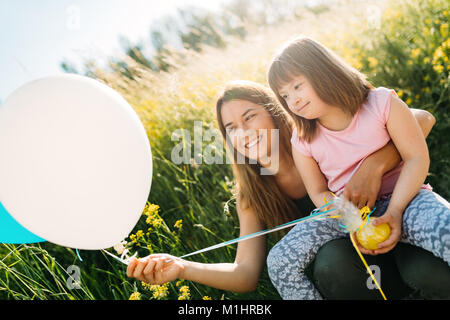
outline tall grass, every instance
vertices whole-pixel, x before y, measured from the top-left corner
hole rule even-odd
[[[249,37],[244,41],[230,38],[226,49],[205,48],[201,54],[189,52],[185,61],[173,61],[180,66],[171,73],[156,73],[128,61],[135,80],[104,70],[94,70],[93,76],[117,90],[129,101],[145,126],[152,147],[154,172],[148,204],[141,219],[127,240],[127,247],[141,256],[164,252],[179,256],[239,236],[239,226],[232,197],[233,179],[231,167],[225,164],[208,165],[204,163],[174,164],[171,158],[172,148],[183,140],[193,152],[193,140],[189,145],[186,136],[179,135],[177,141],[172,141],[172,134],[178,129],[186,129],[193,138],[194,121],[201,120],[203,130],[216,127],[214,110],[215,96],[226,81],[243,79],[266,83],[266,69],[274,52],[284,41],[301,33],[312,36],[337,52],[354,66],[367,72],[377,85],[391,86],[400,90],[403,83],[395,83],[380,75],[383,69],[389,63],[390,55],[382,56],[390,49],[371,47],[373,37],[380,41],[384,38],[374,33],[371,39],[367,33],[374,28],[367,17],[367,4],[375,6],[375,1],[349,1],[316,14],[311,11],[300,12],[301,20],[293,20],[276,27],[249,27]],[[269,279],[265,267],[256,291],[243,294],[227,292],[184,280],[174,281],[163,286],[148,286],[126,277],[125,266],[98,251],[79,251],[83,261],[79,260],[73,250],[56,246],[50,243],[29,245],[0,245],[0,298],[5,299],[171,299],[201,299],[206,296],[215,299],[280,299]],[[236,245],[193,256],[192,260],[207,263],[234,262]],[[66,283],[69,276],[67,268],[71,265],[79,266],[81,273],[81,289],[68,290]],[[430,90],[440,93],[448,88],[448,69],[446,83],[433,81]],[[390,38],[400,41],[394,25],[390,31],[383,24],[380,28],[388,33]],[[433,17],[436,11],[435,2],[444,7],[445,2],[427,1],[434,4],[424,8]],[[398,8],[390,2],[376,2],[380,10]],[[413,101],[413,106],[431,106],[433,100],[427,100],[429,104]],[[406,9],[401,12],[407,18],[413,15]],[[276,240],[269,235],[269,250]],[[402,70],[400,66],[391,66],[400,74]],[[373,65],[376,56],[378,68],[367,68]],[[410,44],[405,42],[403,50],[409,50]],[[424,37],[424,45],[428,43]]]

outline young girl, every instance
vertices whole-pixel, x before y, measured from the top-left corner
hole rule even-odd
[[[396,95],[394,91],[381,87],[375,88],[357,71],[348,65],[321,44],[309,38],[302,37],[289,42],[271,63],[268,74],[269,84],[282,105],[293,118],[296,126],[292,134],[293,157],[311,199],[318,208],[334,198],[329,191],[339,195],[345,191],[346,184],[367,156],[392,140],[401,155],[403,162],[383,176],[374,216],[382,216],[373,220],[374,225],[389,223],[391,234],[387,240],[379,244],[378,249],[372,251],[361,248],[363,253],[376,255],[390,251],[401,240],[426,249],[450,264],[450,207],[447,201],[432,191],[430,185],[423,185],[430,164],[426,142],[408,107]],[[267,260],[271,279],[281,296],[286,299],[318,299],[318,294],[307,281],[299,285],[298,279],[286,278],[285,274],[292,274],[292,270],[297,270],[297,277],[301,277],[305,265],[314,258],[318,248],[328,241],[346,236],[334,219],[316,222],[316,229],[307,228],[301,224],[292,229],[271,251]],[[364,199],[358,203],[360,207],[365,206]]]

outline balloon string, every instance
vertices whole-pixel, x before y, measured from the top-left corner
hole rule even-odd
[[[79,252],[78,248],[77,250],[76,248],[76,253],[78,258],[82,263],[83,261],[83,260],[80,255]]]
[[[379,284],[373,274],[367,263],[361,253],[353,238],[353,236],[354,235],[350,234],[350,238],[353,245],[363,263],[371,277],[381,294],[384,300],[388,300],[387,299]]]
[[[308,220],[312,220],[322,218],[325,214],[338,209],[332,209],[320,212],[326,205],[320,207],[313,210],[310,215],[284,224],[282,224],[273,228],[264,230],[220,243],[197,251],[184,255],[178,258],[183,258],[212,250],[246,240],[283,229],[300,223]],[[102,250],[103,252],[126,265],[128,265],[130,260],[136,255],[136,253],[131,257],[126,259],[120,258],[109,252],[103,249]],[[164,262],[169,262],[173,259],[168,259]],[[334,200],[328,203],[329,204],[334,203]]]
[[[292,226],[308,220],[316,219],[329,212],[333,211],[338,209],[332,209],[322,212],[318,212],[306,217],[295,220],[278,226],[271,229],[268,229],[234,239],[205,248],[179,257],[179,258],[183,258],[201,253],[216,249],[222,247],[230,245],[241,241],[246,240],[263,235],[270,233]]]
[[[135,254],[130,257],[128,255],[128,250],[125,251],[121,256],[121,257],[116,256],[113,254],[109,252],[104,249],[101,249],[101,251],[102,251],[113,258],[126,265],[128,265],[130,260],[136,256],[137,256],[137,251]]]

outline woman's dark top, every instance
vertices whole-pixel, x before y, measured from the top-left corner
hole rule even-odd
[[[296,199],[292,199],[296,205],[301,215],[301,217],[304,217],[310,215],[311,212],[316,208],[314,204],[308,195],[307,195],[302,198]]]

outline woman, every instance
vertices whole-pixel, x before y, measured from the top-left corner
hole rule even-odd
[[[233,151],[234,161],[233,166],[236,182],[237,210],[240,226],[240,236],[244,236],[309,214],[314,207],[308,197],[304,186],[293,162],[289,139],[293,125],[269,89],[256,83],[245,81],[239,81],[229,84],[219,97],[216,106],[218,125],[228,148]],[[137,260],[131,260],[127,270],[127,275],[152,284],[160,284],[181,278],[224,290],[236,292],[246,292],[255,290],[266,259],[266,238],[261,236],[238,243],[236,256],[234,263],[199,263],[181,259],[165,254],[156,254]],[[367,204],[372,207],[377,196],[383,173],[398,164],[400,157],[391,142],[384,147],[368,157],[348,184],[345,194],[352,202],[361,207]],[[354,251],[348,250],[348,239],[341,239],[326,244],[321,249],[326,249],[329,245],[331,250],[319,252],[314,263],[311,267],[311,276],[314,282],[321,285],[319,289],[326,298],[333,298],[340,293],[339,289],[328,288],[329,277],[329,258],[340,257],[344,255],[352,257],[342,260],[348,262],[348,270],[353,272],[355,263]],[[368,263],[382,266],[384,278],[391,277],[390,286],[395,295],[402,297],[411,291],[402,281],[393,262],[383,256],[373,256]],[[434,123],[434,119],[427,111],[415,110],[415,115],[426,136]],[[366,286],[367,275],[364,269],[356,270],[359,277],[350,276],[347,287],[361,285]],[[360,292],[357,298],[373,298],[374,292],[366,288],[362,297]],[[272,132],[279,132],[279,143],[273,144]],[[237,157],[245,156],[245,163],[240,164]],[[255,147],[259,145],[267,147],[258,152]],[[268,169],[269,174],[261,174],[261,169]],[[171,262],[166,262],[168,257],[172,258]],[[258,132],[265,132],[259,136]]]

